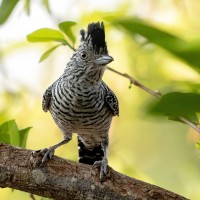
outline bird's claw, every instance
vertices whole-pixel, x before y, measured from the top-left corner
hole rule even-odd
[[[106,174],[107,174],[107,170],[108,162],[107,158],[104,158],[100,161],[95,161],[95,164],[94,162],[93,167],[100,166],[100,182],[102,183],[104,179]]]
[[[39,150],[33,151],[32,153],[33,155],[36,154],[39,156],[41,156],[39,155],[43,156],[41,163],[39,166],[40,168],[47,160],[51,159],[54,154],[54,148],[53,150],[50,146],[50,148],[46,148]]]

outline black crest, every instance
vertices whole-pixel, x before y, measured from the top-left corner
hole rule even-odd
[[[83,30],[80,31],[82,37],[81,40],[84,41],[91,41],[93,48],[94,49],[96,53],[106,54],[108,53],[107,48],[107,46],[105,40],[105,33],[104,26],[103,22],[99,22],[95,23],[90,23],[88,26],[87,30],[87,34],[85,37],[85,31]]]

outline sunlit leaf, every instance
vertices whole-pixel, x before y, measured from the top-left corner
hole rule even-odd
[[[0,125],[0,141],[3,142],[14,145],[19,146],[20,144],[20,138],[18,128],[16,122],[13,120],[9,120],[11,121],[8,121]]]
[[[142,36],[147,39],[148,42],[153,43],[163,48],[180,59],[184,61],[194,68],[196,70],[200,73],[200,61],[199,57],[200,53],[200,42],[198,41],[186,41],[179,37],[162,30],[144,21],[137,18],[125,18],[127,19],[123,19],[113,20],[112,22],[116,27],[120,27],[126,30],[128,34],[130,34],[135,40],[135,35],[138,34]]]
[[[198,119],[196,113],[200,112],[200,94],[194,93],[185,93],[173,92],[164,95],[158,100],[150,103],[147,108],[149,113],[152,114],[164,114],[168,116],[170,120],[175,120],[179,121],[179,119],[177,119],[177,116],[182,116],[193,122],[198,123]]]
[[[5,128],[0,126],[0,142],[1,142],[5,143],[10,144],[10,136],[6,130]]]
[[[75,33],[73,33],[71,28],[75,25],[76,25],[76,22],[66,21],[64,22],[63,22],[58,25],[60,30],[64,32],[72,42],[74,44],[76,40],[76,38],[74,34]]]
[[[26,143],[29,131],[30,131],[31,127],[30,127],[23,129],[19,130],[20,142],[19,146],[25,148],[26,147]]]
[[[45,60],[58,46],[59,46],[61,45],[57,45],[53,47],[48,50],[43,54],[42,55],[40,58],[39,62],[41,62]]]
[[[3,24],[8,18],[11,14],[13,10],[19,1],[20,0],[4,0],[1,2],[0,9],[0,24]]]
[[[48,28],[41,28],[43,29],[39,29],[27,35],[27,40],[31,42],[47,42],[52,41],[61,42],[62,44],[66,44],[67,42],[64,37],[64,36],[60,31]]]

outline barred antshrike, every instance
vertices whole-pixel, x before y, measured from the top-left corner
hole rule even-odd
[[[108,135],[112,117],[119,114],[118,101],[115,95],[109,87],[102,81],[102,77],[107,64],[113,61],[112,57],[108,55],[107,44],[106,46],[105,37],[104,24],[98,22],[89,24],[86,32],[83,30],[80,31],[81,37],[81,44],[71,58],[66,67],[62,76],[49,87],[44,93],[43,98],[42,106],[45,113],[49,110],[55,122],[62,132],[63,134],[63,140],[57,144],[41,151],[44,155],[42,160],[42,164],[47,160],[51,158],[54,153],[54,150],[58,147],[69,142],[72,137],[72,133],[77,133],[78,137],[79,155],[79,162],[93,165],[96,161],[101,164],[100,175],[101,180],[106,173],[108,161],[107,160],[107,152],[109,140]]]

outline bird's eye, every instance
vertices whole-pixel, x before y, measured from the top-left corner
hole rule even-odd
[[[88,58],[87,57],[87,53],[86,52],[82,52],[81,54],[81,58],[84,59]]]

